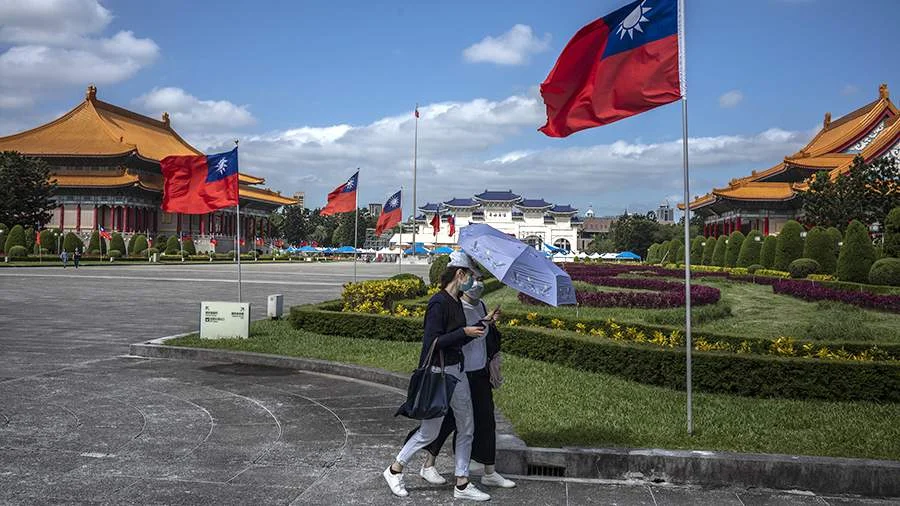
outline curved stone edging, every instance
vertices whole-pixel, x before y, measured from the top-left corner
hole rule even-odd
[[[516,475],[549,475],[576,478],[646,481],[710,487],[764,488],[786,490],[805,490],[817,493],[848,494],[877,497],[900,497],[900,461],[766,454],[751,454],[727,452],[652,449],[538,448],[528,447],[514,432],[510,423],[498,412],[497,467],[500,472]],[[404,391],[408,384],[408,376],[374,368],[314,359],[235,351],[169,346],[162,344],[168,337],[149,342],[130,345],[130,354],[141,357],[207,361],[233,362],[294,369],[341,376],[384,385]]]

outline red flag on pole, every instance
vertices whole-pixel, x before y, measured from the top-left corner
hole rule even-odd
[[[160,161],[164,182],[162,209],[167,212],[189,214],[205,214],[221,208],[232,207],[238,205],[238,164],[237,147],[229,152],[211,155],[167,156]]]
[[[434,235],[437,236],[440,230],[440,224],[441,222],[439,214],[435,214],[430,223],[433,228]]]
[[[417,118],[417,120],[420,116],[418,109],[418,107],[417,105],[414,112],[415,118]]]
[[[393,227],[402,221],[401,196],[401,191],[398,191],[387,200],[383,207],[382,212],[379,216],[376,226],[376,235],[380,236],[385,230]]]
[[[456,228],[455,227],[455,216],[451,215],[447,217],[447,221],[449,229],[448,232],[449,236],[452,237],[455,235]]]
[[[683,56],[679,55],[678,0],[637,0],[587,25],[577,32],[564,49],[550,73],[540,87],[547,114],[547,123],[538,130],[551,137],[565,137],[580,130],[611,123],[677,100],[684,94],[682,76]]]
[[[39,247],[41,244],[40,235],[40,231],[37,231],[36,234],[35,242]]]
[[[358,180],[358,171],[345,183],[336,188],[327,197],[328,201],[326,206],[320,212],[320,216],[327,216],[339,213],[355,211],[356,205],[356,195]]]

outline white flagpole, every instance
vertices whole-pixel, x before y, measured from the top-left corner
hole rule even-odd
[[[687,416],[687,431],[690,436],[693,432],[692,383],[692,338],[691,281],[690,269],[691,265],[690,252],[690,205],[688,147],[688,121],[686,87],[685,34],[685,21],[684,0],[678,0],[678,14],[679,76],[682,110],[683,146],[683,169],[684,209],[685,276],[685,305],[686,309],[685,322],[686,366]]]
[[[416,196],[417,182],[417,137],[418,115],[418,104],[416,104],[415,113],[414,156],[413,177],[414,175],[413,188],[412,213],[413,220],[412,247],[413,257],[414,259],[417,252],[416,247],[416,232],[418,226],[416,216],[417,209],[416,202],[417,194]],[[402,238],[402,226],[401,228],[401,240]],[[401,248],[401,256],[402,254],[402,246]]]
[[[236,207],[236,229],[235,227],[236,234],[235,239],[236,249],[237,267],[238,289],[238,303],[242,302],[242,293],[241,270],[241,264],[240,233],[241,233],[240,220],[239,185],[238,181],[238,199]],[[239,143],[239,139],[235,139],[234,143],[237,149]]]
[[[402,203],[403,197],[402,187],[401,185],[400,190],[401,199],[400,197],[401,215],[400,230],[398,244],[399,248],[398,261],[398,272],[402,273],[402,264],[403,252],[402,247],[403,225],[403,207]]]
[[[354,235],[354,283],[358,282],[357,281],[357,270],[358,250],[357,252],[358,244],[358,220],[359,208],[358,204],[359,188],[359,168],[357,168],[356,180],[355,199],[355,212]]]

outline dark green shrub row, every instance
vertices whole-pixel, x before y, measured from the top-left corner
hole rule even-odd
[[[790,272],[791,277],[795,279],[803,279],[812,274],[820,273],[822,268],[818,261],[811,258],[798,258],[790,263],[788,267],[788,272]]]
[[[449,255],[440,255],[433,258],[429,271],[429,284],[432,286],[437,286],[441,275],[450,261]]]
[[[884,362],[826,361],[706,352],[693,352],[693,386],[698,391],[758,397],[811,398],[838,400],[900,401],[900,365]],[[654,347],[586,337],[571,332],[555,331],[524,327],[504,327],[504,351],[523,357],[554,363],[582,370],[616,375],[632,381],[679,390],[685,389],[685,355],[683,350]],[[328,335],[399,341],[421,341],[423,331],[422,320],[369,314],[326,311],[317,306],[298,306],[291,308],[289,319],[295,328]]]
[[[869,273],[869,282],[878,285],[884,285],[896,287],[900,287],[900,258],[893,258],[887,257],[876,261],[872,266]]]

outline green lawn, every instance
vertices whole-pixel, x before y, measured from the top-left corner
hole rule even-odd
[[[695,394],[695,435],[689,438],[685,432],[685,393],[638,384],[607,375],[585,372],[508,355],[504,362],[505,385],[496,393],[497,404],[513,424],[518,434],[531,446],[648,447],[678,449],[722,450],[873,458],[900,460],[900,404],[878,404],[862,402],[832,402],[745,398],[725,395]],[[418,359],[420,344],[324,336],[294,329],[286,322],[263,321],[252,324],[250,339],[210,340],[188,337],[168,342],[175,345],[229,349],[315,358],[377,367],[401,373],[410,373]]]
[[[847,304],[828,302],[807,302],[790,296],[774,294],[770,286],[707,278],[698,283],[719,288],[722,293],[722,299],[717,304],[693,307],[693,312],[696,331],[742,336],[770,338],[786,336],[798,339],[814,339],[830,341],[900,342],[900,315],[859,308]],[[657,309],[548,307],[526,306],[519,303],[516,292],[508,287],[484,296],[489,307],[499,306],[511,311],[537,311],[551,315],[604,319],[611,318],[617,321],[658,325],[684,326],[684,309]]]

